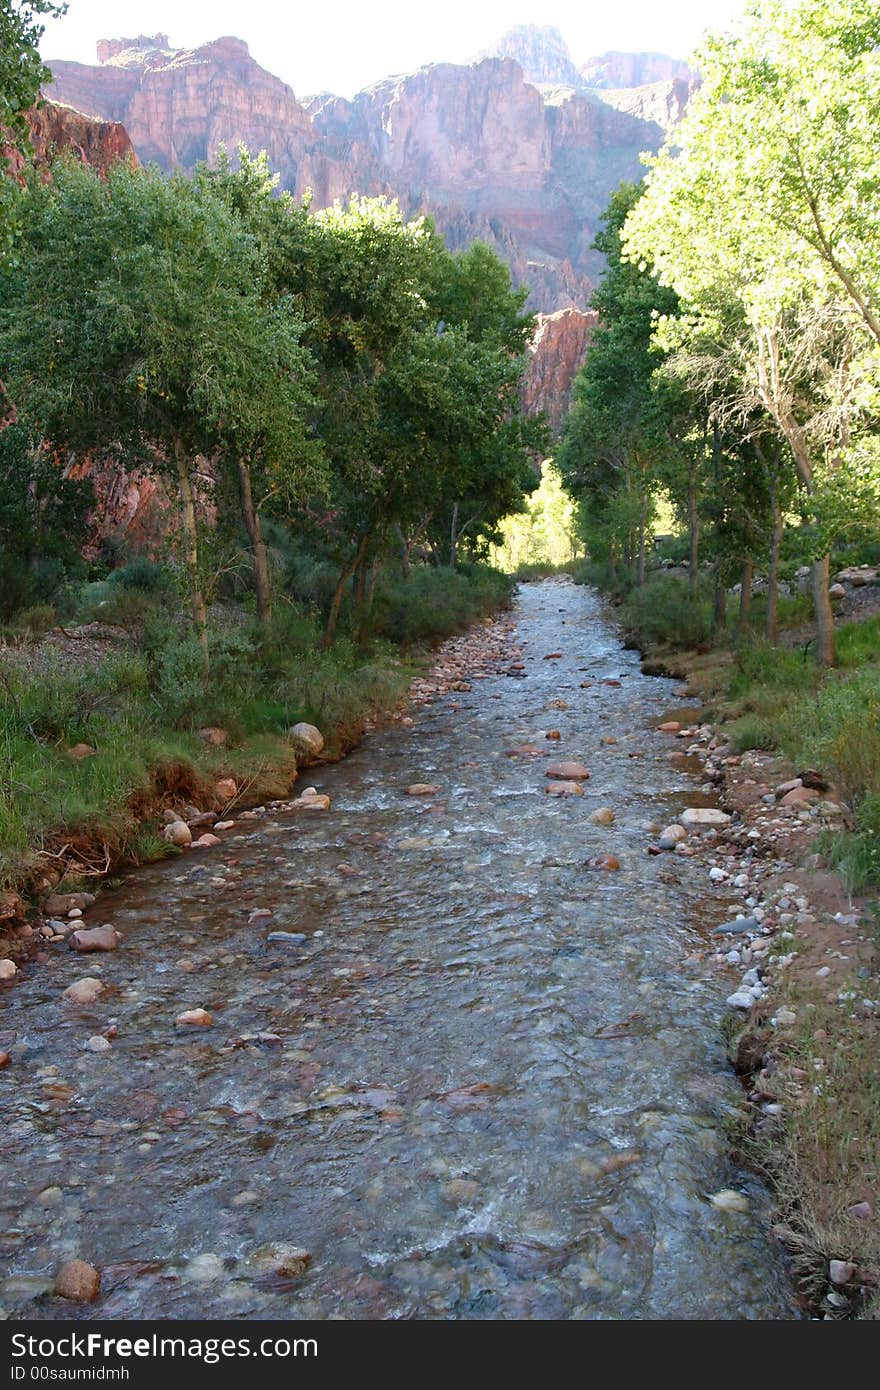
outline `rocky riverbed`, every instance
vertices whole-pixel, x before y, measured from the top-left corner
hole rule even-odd
[[[749,992],[748,1013],[764,998],[769,931],[810,910],[784,884],[772,905],[753,829],[721,806],[715,774],[726,764],[713,733],[669,680],[644,677],[588,591],[552,580],[523,588],[516,611],[443,648],[434,669],[415,684],[409,711],[372,733],[343,764],[310,768],[306,796],[226,817],[177,860],[142,870],[58,918],[37,957],[1,981],[5,1167],[0,1304],[7,1316],[567,1318],[783,1318],[796,1316],[767,1191],[729,1161],[726,1127],[739,1099],[718,1025],[732,993]]]

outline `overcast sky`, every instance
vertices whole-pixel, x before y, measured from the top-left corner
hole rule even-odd
[[[409,0],[330,0],[326,3],[287,3],[277,0],[119,0],[70,0],[67,16],[48,22],[41,48],[44,59],[65,58],[93,64],[97,39],[167,32],[173,47],[191,47],[225,34],[245,39],[255,59],[303,95],[328,89],[346,97],[384,76],[405,72],[432,61],[465,61],[514,24],[530,22],[555,25],[564,34],[576,63],[609,49],[659,51],[686,58],[706,28],[721,28],[743,8],[744,0],[605,0]]]

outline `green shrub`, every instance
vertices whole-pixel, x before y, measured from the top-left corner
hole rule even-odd
[[[686,581],[673,575],[657,574],[641,587],[632,589],[623,606],[622,621],[625,627],[638,641],[640,645],[663,643],[679,647],[689,647],[705,643],[712,634],[712,605],[703,597],[691,598]]]

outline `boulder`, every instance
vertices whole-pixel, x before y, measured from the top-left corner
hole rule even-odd
[[[303,810],[312,811],[329,811],[331,807],[331,798],[325,794],[319,794],[313,789],[309,789],[292,803],[291,809],[295,811]]]
[[[192,842],[192,833],[186,822],[178,820],[166,826],[163,832],[163,838],[168,842],[180,848],[188,847]]]
[[[14,961],[8,958],[4,958],[0,960],[0,982],[13,979],[17,973],[17,967]]]
[[[18,893],[10,891],[0,892],[0,922],[6,922],[23,919],[25,915],[25,903]]]
[[[68,943],[70,948],[80,953],[105,952],[116,951],[121,937],[109,923],[95,928],[86,928],[73,931],[68,938]]]
[[[313,725],[305,722],[299,722],[288,730],[287,736],[292,743],[309,757],[318,757],[324,749],[324,739],[319,729]]]
[[[207,848],[216,846],[222,843],[220,838],[214,834],[207,832],[192,842],[192,848]]]
[[[784,795],[781,799],[780,806],[796,806],[816,802],[821,799],[820,793],[813,788],[798,785]]]
[[[93,1003],[104,993],[105,987],[102,981],[94,977],[84,977],[67,987],[63,992],[63,997],[70,1002],[80,1005],[87,1005]]]
[[[599,807],[592,812],[589,818],[591,823],[599,825],[609,825],[613,823],[615,819],[615,812],[609,807]]]

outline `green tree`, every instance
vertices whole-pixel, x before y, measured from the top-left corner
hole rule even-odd
[[[641,186],[625,184],[613,194],[593,246],[606,256],[606,267],[592,302],[602,315],[583,368],[575,382],[572,406],[558,458],[559,469],[573,496],[584,503],[580,515],[605,531],[609,557],[613,563],[621,549],[633,560],[638,584],[644,583],[647,534],[660,472],[673,447],[673,418],[681,411],[680,390],[668,379],[657,374],[665,355],[653,337],[658,314],[675,315],[678,300],[672,291],[662,288],[647,268],[624,260],[621,253],[621,228],[642,194]]]
[[[749,7],[745,24],[735,34],[709,40],[697,59],[705,79],[684,121],[652,164],[645,196],[633,211],[623,232],[627,252],[636,264],[651,263],[662,283],[675,290],[685,306],[680,333],[724,341],[723,306],[736,305],[744,333],[736,338],[740,378],[754,393],[794,460],[805,494],[812,496],[829,461],[843,456],[867,398],[860,384],[877,372],[870,360],[877,344],[876,302],[880,281],[880,235],[871,209],[880,180],[876,135],[878,11],[872,0],[760,0]],[[814,558],[813,591],[817,622],[816,655],[821,664],[834,663],[834,628],[828,589],[828,552]]]
[[[269,301],[261,290],[267,270],[261,248],[206,179],[115,165],[104,180],[91,169],[66,160],[55,167],[51,184],[29,180],[21,241],[0,282],[0,359],[9,363],[6,386],[34,437],[80,449],[114,449],[147,459],[177,482],[191,613],[207,665],[208,655],[207,615],[199,567],[196,487],[211,488],[204,466],[197,484],[198,459],[221,453],[272,463],[292,453],[302,461],[305,487],[321,481],[318,456],[301,450],[306,359],[299,342],[303,324],[289,301]]]
[[[66,12],[67,4],[55,4],[52,0],[0,0],[0,252],[7,251],[11,237],[16,193],[15,183],[2,177],[13,151],[25,155],[29,150],[27,112],[38,102],[40,86],[52,76],[42,62],[37,48],[44,29],[38,17],[47,15],[58,17]]]

